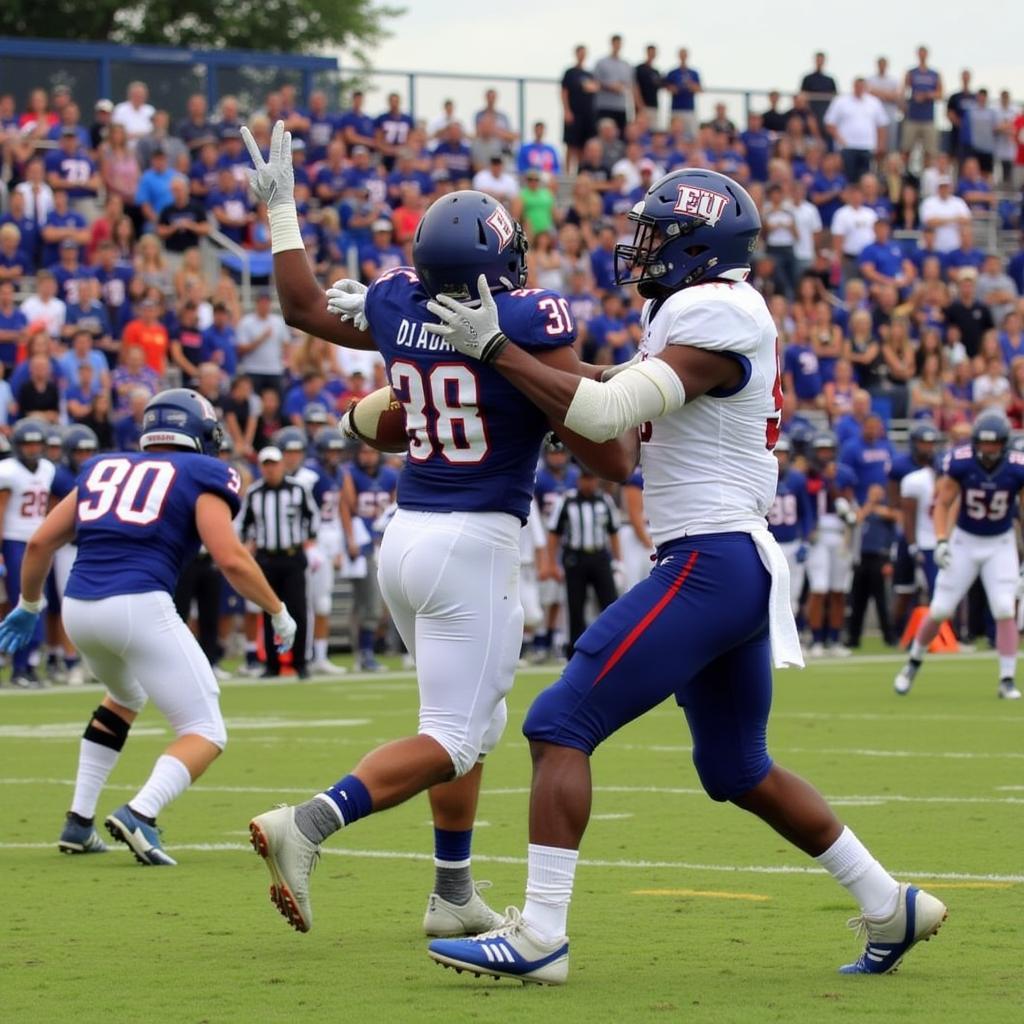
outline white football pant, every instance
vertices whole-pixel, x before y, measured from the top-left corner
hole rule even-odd
[[[950,538],[951,560],[948,568],[939,570],[929,616],[938,621],[949,619],[980,574],[992,617],[997,620],[1014,617],[1019,569],[1019,560],[1013,530],[991,537],[977,536],[955,528]]]
[[[632,526],[626,524],[621,527],[618,533],[623,563],[623,594],[649,576],[654,564],[650,558],[654,553],[653,548],[647,548],[639,540],[635,531]]]
[[[846,541],[845,530],[836,531],[819,527],[818,536],[815,542],[809,546],[808,556],[804,566],[810,591],[814,594],[845,593],[850,589],[852,569],[852,560]]]

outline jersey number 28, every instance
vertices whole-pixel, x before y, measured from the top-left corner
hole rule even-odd
[[[91,522],[101,518],[112,510],[119,521],[140,526],[149,525],[158,519],[176,473],[175,467],[170,462],[145,460],[134,463],[125,458],[113,457],[99,461],[79,487],[88,494],[78,501],[78,517],[81,522]]]

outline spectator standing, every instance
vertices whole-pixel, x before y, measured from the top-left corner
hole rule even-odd
[[[899,131],[903,91],[900,82],[889,70],[889,63],[887,57],[878,57],[876,64],[876,73],[867,78],[867,91],[882,103],[888,120],[885,150],[891,153],[897,152],[899,148]]]
[[[542,121],[536,121],[533,126],[533,141],[520,147],[517,158],[517,169],[521,174],[533,169],[550,174],[558,174],[560,170],[560,162],[556,149],[545,141],[546,124]]]
[[[262,291],[257,294],[255,310],[242,317],[237,328],[237,350],[239,357],[239,370],[251,377],[255,392],[262,393],[267,387],[280,393],[285,367],[284,354],[291,337],[290,332],[282,317],[272,311],[270,292]]]
[[[597,120],[607,117],[615,121],[621,134],[626,130],[628,106],[633,94],[634,82],[633,69],[620,55],[622,44],[622,37],[617,34],[610,38],[610,53],[596,62],[594,69],[594,76],[599,86],[595,101],[595,115]]]
[[[688,49],[682,48],[678,52],[679,64],[664,76],[664,86],[671,95],[671,116],[674,122],[677,118],[684,127],[686,138],[690,140],[696,139],[699,126],[696,111],[696,95],[703,90],[699,72],[688,65]]]
[[[594,75],[584,67],[587,51],[584,46],[578,45],[575,50],[576,63],[564,73],[561,84],[561,95],[564,127],[563,136],[567,151],[566,171],[575,172],[583,146],[596,132],[595,99],[600,87]]]
[[[835,80],[825,70],[826,56],[824,52],[819,51],[814,54],[814,70],[805,75],[800,84],[800,91],[807,99],[810,110],[820,125],[833,98],[838,92]]]
[[[830,226],[834,215],[843,204],[843,193],[848,183],[842,171],[842,163],[840,155],[835,152],[824,155],[820,169],[813,177],[809,186],[809,198],[818,210],[822,224]]]
[[[961,238],[961,227],[970,224],[971,216],[968,205],[959,197],[952,194],[952,179],[948,176],[940,176],[937,182],[937,195],[927,197],[921,204],[921,222],[923,227],[935,231],[934,242],[936,252],[944,255],[958,248]]]
[[[613,562],[620,562],[618,510],[608,496],[601,491],[598,479],[590,470],[582,466],[575,487],[559,498],[549,517],[549,549],[552,563],[562,566],[558,571],[565,578],[569,636],[566,656],[571,657],[576,643],[585,629],[585,607],[588,594],[592,591],[602,612],[617,599]],[[557,558],[561,546],[561,560]]]
[[[906,108],[902,136],[902,148],[908,163],[916,148],[920,145],[925,161],[935,156],[938,151],[937,129],[935,123],[935,105],[943,96],[942,80],[940,73],[928,66],[928,49],[923,46],[917,50],[918,64],[906,72],[904,83],[906,94]]]
[[[859,554],[854,569],[851,599],[848,646],[855,649],[860,646],[865,614],[870,601],[874,601],[883,641],[889,647],[895,643],[890,617],[886,582],[892,571],[892,556],[897,537],[897,525],[901,514],[886,504],[886,488],[881,484],[872,484],[868,489],[865,503],[856,511],[859,527]]]
[[[1012,188],[1014,184],[1014,175],[1013,170],[1018,148],[1015,125],[1021,114],[1021,108],[1012,102],[1010,94],[1006,89],[1000,91],[999,105],[996,109],[997,121],[996,158],[1000,173],[1000,182],[1004,188]]]
[[[208,116],[208,107],[206,99],[200,92],[189,96],[186,107],[186,117],[178,123],[175,134],[187,147],[191,158],[195,156],[201,148],[213,134],[214,128]]]
[[[987,178],[992,174],[994,167],[999,115],[997,110],[989,105],[988,89],[979,88],[972,102],[965,104],[964,111],[968,129],[970,155],[977,159],[982,174]]]
[[[798,238],[798,230],[795,205],[785,196],[781,184],[773,183],[768,188],[762,211],[762,218],[765,246],[774,263],[778,287],[790,301],[794,297],[796,289],[796,263],[795,248]]]
[[[854,80],[852,93],[835,97],[829,105],[824,117],[824,123],[841,154],[845,176],[851,181],[859,181],[862,176],[870,171],[872,154],[884,154],[886,145],[888,118],[880,100],[868,92],[866,79],[859,77]]]
[[[645,62],[636,66],[634,70],[635,94],[635,108],[637,112],[646,111],[650,128],[656,128],[660,125],[659,92],[663,85],[662,76],[654,64],[657,54],[657,46],[647,45]]]
[[[974,100],[974,93],[971,87],[971,73],[969,69],[964,69],[961,73],[961,86],[959,90],[948,97],[946,108],[947,117],[951,125],[949,141],[949,150],[954,157],[961,159],[967,154],[969,146],[969,127],[966,123],[966,109]]]
[[[486,118],[493,123],[493,130],[503,144],[507,153],[511,153],[513,144],[518,141],[519,135],[512,128],[511,120],[508,115],[497,107],[498,94],[495,89],[490,88],[485,91],[485,106],[474,115],[474,128],[478,133],[481,122]]]
[[[126,100],[115,105],[112,116],[112,123],[121,125],[125,128],[130,144],[134,145],[137,140],[152,133],[152,126],[155,109],[148,101],[148,87],[142,81],[133,81],[128,86]]]

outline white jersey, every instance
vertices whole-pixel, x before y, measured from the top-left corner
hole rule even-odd
[[[936,545],[936,537],[932,515],[936,476],[935,471],[930,467],[925,467],[907,474],[900,482],[900,498],[914,498],[917,503],[915,525],[916,545],[923,550],[933,550]]]
[[[50,491],[55,472],[54,464],[45,458],[40,458],[35,471],[29,470],[18,458],[13,457],[0,461],[0,491],[6,490],[10,492],[3,520],[3,539],[27,542],[47,515]]]
[[[657,356],[673,343],[731,355],[745,371],[739,386],[727,392],[703,395],[642,429],[641,463],[644,481],[644,503],[654,544],[689,535],[735,531],[753,532],[766,529],[765,518],[775,496],[778,468],[769,446],[778,437],[782,400],[775,325],[761,295],[747,283],[712,282],[672,293],[650,321],[652,302],[645,304],[642,320],[644,335],[640,350],[645,358]]]

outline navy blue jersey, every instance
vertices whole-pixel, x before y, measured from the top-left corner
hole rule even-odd
[[[898,453],[894,455],[889,473],[889,480],[895,483],[899,483],[904,477],[920,468],[911,455],[907,453]]]
[[[567,491],[576,487],[578,476],[578,467],[569,464],[561,477],[556,476],[543,464],[536,472],[534,488],[534,496],[546,521],[556,506],[560,497]]]
[[[356,496],[356,515],[362,519],[370,536],[379,536],[380,531],[374,529],[374,523],[387,509],[392,503],[396,488],[399,486],[399,475],[394,469],[384,466],[379,466],[375,474],[371,475],[357,464],[350,464],[346,471],[352,481]]]
[[[830,480],[811,470],[806,479],[806,487],[812,502],[815,519],[819,519],[823,516],[836,514],[836,498],[848,491],[853,491],[857,485],[857,477],[850,467],[842,463],[837,463],[834,477]]]
[[[767,516],[769,529],[779,543],[788,543],[806,540],[814,526],[814,510],[808,490],[807,480],[803,473],[795,469],[789,469],[778,481],[775,498]]]
[[[320,509],[321,529],[325,527],[335,528],[339,525],[338,508],[338,498],[341,482],[339,470],[331,470],[323,465],[318,458],[313,457],[305,460],[305,466],[317,474],[317,480],[312,489],[312,494]]]
[[[376,343],[386,362],[392,388],[405,410],[409,441],[408,460],[399,480],[398,503],[401,508],[425,511],[501,511],[527,520],[539,445],[550,426],[545,416],[493,368],[462,356],[445,341],[421,329],[425,322],[437,322],[425,307],[429,297],[412,269],[403,267],[381,275],[366,293],[365,314]],[[502,331],[528,351],[544,351],[571,345],[576,332],[566,301],[554,293],[532,288],[494,294]]]
[[[77,480],[76,474],[63,462],[55,463],[55,471],[53,481],[50,488],[50,494],[55,503],[61,500],[75,488]]]
[[[991,471],[986,470],[975,457],[970,446],[961,446],[946,455],[943,464],[943,473],[957,482],[961,489],[961,499],[957,527],[968,533],[981,536],[1001,535],[1012,528],[1017,496],[1024,486],[1024,453],[1012,451]]]
[[[233,517],[239,510],[241,481],[236,469],[218,459],[188,452],[152,453],[139,452],[98,455],[86,461],[79,474],[76,522],[77,555],[66,588],[66,596],[92,601],[111,596],[158,591],[174,592],[180,571],[199,552],[200,540],[195,523],[196,500],[204,493],[213,493],[228,503]]]

